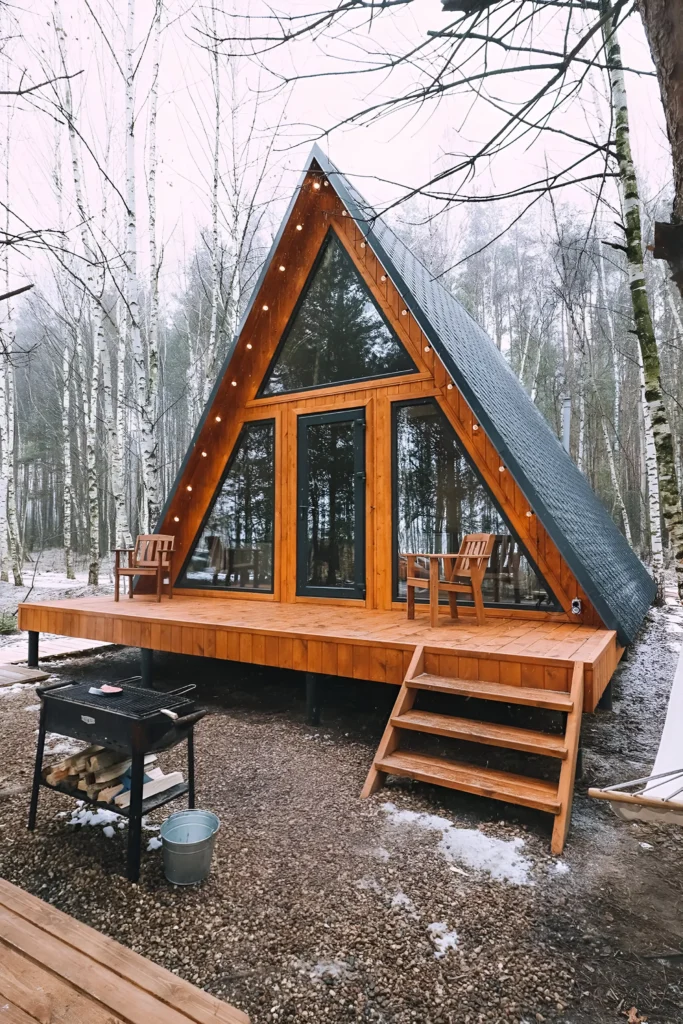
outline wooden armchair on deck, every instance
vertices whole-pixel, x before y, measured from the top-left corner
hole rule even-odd
[[[160,603],[164,576],[168,576],[168,588],[169,598],[172,598],[173,580],[173,563],[174,535],[138,535],[134,549],[115,549],[114,579],[115,583],[115,601],[119,601],[120,577],[129,577],[129,598],[133,598],[133,577],[138,576],[156,577],[156,599]],[[129,563],[125,566],[121,565],[121,554],[127,554]]]
[[[482,583],[496,539],[496,534],[473,534],[464,536],[458,553],[407,554],[407,576],[406,581],[407,603],[407,617],[413,620],[415,616],[415,588],[425,588],[428,581],[418,575],[416,559],[425,559],[429,560],[429,589],[430,623],[432,627],[438,626],[439,602],[439,590],[447,591],[451,618],[458,618],[457,595],[461,593],[471,597],[473,601],[478,625],[485,624],[485,612],[481,589]],[[440,563],[443,559],[444,565],[444,578],[440,578]]]

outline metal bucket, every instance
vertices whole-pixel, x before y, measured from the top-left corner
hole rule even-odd
[[[184,885],[194,884],[204,880],[210,871],[216,833],[220,826],[219,818],[211,812],[199,810],[187,810],[172,814],[163,822],[160,832],[165,877],[173,884]]]

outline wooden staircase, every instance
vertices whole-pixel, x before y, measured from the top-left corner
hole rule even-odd
[[[380,743],[361,795],[368,798],[382,786],[388,773],[541,810],[555,815],[551,846],[553,854],[562,853],[570,821],[583,704],[584,675],[582,662],[574,663],[570,693],[477,680],[453,678],[425,671],[425,650],[419,645],[415,652]],[[555,782],[400,749],[401,740],[406,732],[417,732],[559,759],[560,765],[559,781]],[[565,735],[414,709],[418,691],[427,691],[566,713]]]

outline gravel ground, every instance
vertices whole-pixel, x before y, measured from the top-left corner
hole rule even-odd
[[[682,958],[648,959],[683,949],[681,862],[683,840],[677,827],[624,823],[584,795],[588,786],[630,777],[652,764],[680,641],[673,610],[653,610],[640,642],[615,678],[615,709],[585,718],[585,778],[578,784],[570,840],[560,864],[548,855],[550,822],[546,816],[407,782],[395,782],[364,803],[357,798],[394,695],[387,687],[330,680],[326,687],[322,727],[305,724],[302,680],[296,674],[159,655],[156,676],[161,687],[196,680],[210,714],[197,728],[198,799],[222,818],[212,875],[200,888],[172,888],[163,879],[160,850],[145,852],[138,886],[122,878],[126,830],[107,837],[101,827],[70,826],[71,800],[42,791],[37,831],[29,835],[24,826],[38,714],[32,687],[0,691],[0,874],[249,1013],[254,1024],[279,1021],[486,1024],[619,1022],[633,1005],[654,1024],[683,1021]],[[55,665],[55,676],[116,680],[134,672],[134,652],[115,650]],[[164,769],[184,768],[182,752],[164,754]],[[148,824],[160,823],[162,810]]]

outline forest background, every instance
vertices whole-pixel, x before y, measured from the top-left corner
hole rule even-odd
[[[543,113],[544,128],[510,135],[492,149],[481,144],[497,134],[501,111],[522,109],[543,72],[514,60],[538,45],[538,26],[521,26],[522,44],[460,54],[456,87],[430,91],[434,52],[460,15],[444,14],[435,0],[332,4],[322,13],[315,0],[301,0],[279,18],[260,0],[233,9],[217,0],[26,0],[18,5],[1,4],[2,293],[33,285],[0,305],[0,576],[20,584],[27,560],[48,549],[63,549],[67,576],[82,562],[95,585],[111,548],[153,528],[312,143],[316,140],[488,332],[637,552],[660,573],[668,542],[659,506],[661,480],[632,294],[633,266],[625,244],[626,206],[615,146],[615,80],[603,35],[594,36],[590,60],[572,64]],[[657,84],[637,11],[621,10],[619,23],[644,246],[652,242],[654,221],[668,219],[673,189],[670,158]],[[645,253],[645,280],[661,369],[662,396],[680,481],[683,455],[683,306],[666,264]],[[559,2],[542,4],[544,49],[569,52],[599,5],[576,5],[570,26]],[[476,46],[477,28],[468,22],[467,45]]]

